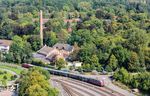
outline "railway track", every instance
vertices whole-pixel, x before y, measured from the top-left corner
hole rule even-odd
[[[99,86],[97,86],[84,82],[78,80],[71,79],[69,78],[69,79],[65,79],[68,80],[69,82],[76,83],[77,84],[77,82],[80,82],[80,83],[78,83],[78,84],[80,84],[81,86],[84,86],[84,87],[90,87],[90,88],[94,88],[96,89],[102,91],[110,95],[110,96],[126,96],[116,91],[111,89],[107,87],[99,87]],[[83,84],[85,84],[83,85]],[[95,90],[95,91],[97,91]],[[69,79],[70,79],[70,80]],[[81,83],[82,83],[82,84]],[[103,96],[104,96],[104,95]]]
[[[83,88],[79,88],[74,85],[74,86],[65,82],[61,80],[55,79],[52,80],[59,82],[63,85],[65,85],[65,87],[68,86],[70,87],[68,87],[71,92],[71,90],[77,95],[70,95],[72,96],[86,96],[72,89],[73,88],[74,88],[83,92],[87,94],[89,95],[87,96],[95,96],[95,95],[87,91],[82,89]],[[104,96],[106,95],[102,95],[100,96]],[[68,93],[70,94],[70,92]]]
[[[89,85],[84,83],[80,84],[82,83],[77,83],[77,80],[76,82],[67,80],[67,82],[73,83],[87,88],[91,90],[96,92],[97,93],[102,95],[103,96],[109,96],[107,95],[111,96],[117,96],[111,93],[113,92],[109,92],[105,90],[96,88],[94,85]],[[108,95],[103,94],[102,92],[109,94]],[[99,88],[101,88],[100,86]]]
[[[75,84],[87,88],[103,96],[126,96],[116,91],[109,88],[108,87],[99,87],[99,86],[96,86],[91,84],[77,80],[71,79],[70,78],[66,78],[62,80],[66,81],[67,82],[73,83]],[[107,93],[105,94],[105,93]],[[107,94],[107,95],[106,95]]]
[[[124,95],[123,94],[111,89],[107,87],[103,87],[107,90],[113,91],[112,92],[117,94],[117,96],[126,96]]]
[[[94,90],[96,89],[92,87],[94,86],[90,87],[92,86],[88,86],[82,83],[83,84],[75,82],[67,80],[65,80],[65,81],[76,84],[77,85],[87,88],[101,95],[102,96],[108,96],[104,94],[98,90]]]
[[[66,92],[70,93],[67,95],[72,96],[84,96],[84,95],[74,90],[69,86],[71,85],[63,84],[62,83],[63,89],[65,87]],[[66,88],[67,88],[67,89],[66,90]]]
[[[68,96],[77,96],[69,89],[71,88],[67,88],[69,87],[63,84],[61,84],[63,88],[66,92]]]

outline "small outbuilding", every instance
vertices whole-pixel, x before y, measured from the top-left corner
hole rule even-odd
[[[10,40],[6,40],[0,39],[0,50],[1,52],[5,52],[8,53],[11,45],[12,43],[12,41]]]

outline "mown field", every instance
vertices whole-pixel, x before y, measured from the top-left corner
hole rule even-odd
[[[20,68],[22,67],[14,64],[4,63],[0,62],[0,68],[5,69],[7,69],[16,73],[16,74],[20,74],[23,69],[24,68]]]

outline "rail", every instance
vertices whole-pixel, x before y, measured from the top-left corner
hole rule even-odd
[[[94,91],[102,96],[108,96],[106,94],[110,95],[111,96],[126,96],[118,92],[107,87],[101,87],[97,86],[84,82],[77,80],[72,79],[68,78],[70,79],[66,78],[66,79],[62,79],[65,81],[71,83],[73,83],[80,86],[85,87],[89,89]],[[62,80],[61,82],[63,82]],[[104,93],[105,93],[105,94],[104,95]]]
[[[73,88],[80,90],[82,90],[82,91],[87,93],[91,96],[95,96],[94,95],[85,91],[81,89],[66,83],[60,80],[56,79],[51,79],[60,83],[61,83],[61,84],[64,89],[68,94],[70,96],[84,96],[84,95],[72,89]]]

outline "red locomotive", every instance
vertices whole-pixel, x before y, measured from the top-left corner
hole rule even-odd
[[[24,64],[23,62],[22,67],[26,68],[30,68],[34,66],[33,65],[25,63]]]

